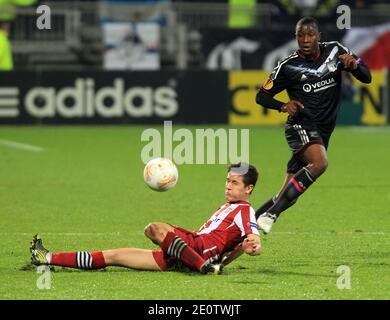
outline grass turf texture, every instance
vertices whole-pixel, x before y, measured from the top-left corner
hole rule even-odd
[[[155,248],[153,244],[143,236],[143,227],[151,221],[170,222],[189,229],[196,229],[206,221],[214,210],[224,202],[224,182],[227,165],[179,165],[179,184],[167,193],[154,192],[145,185],[142,178],[143,166],[140,157],[141,148],[147,144],[140,139],[144,127],[0,127],[0,138],[43,147],[45,151],[37,153],[0,145],[0,216],[1,220],[0,299],[390,299],[390,225],[389,221],[390,179],[389,161],[390,153],[390,128],[337,128],[330,143],[328,171],[307,192],[296,205],[283,214],[269,235],[262,237],[264,253],[257,257],[243,256],[227,267],[222,276],[206,276],[194,273],[134,271],[111,266],[104,271],[81,271],[56,267],[52,275],[51,290],[39,290],[36,285],[39,275],[34,268],[24,267],[30,258],[28,248],[32,235],[37,232],[42,236],[45,246],[54,251],[94,250],[121,247]],[[256,207],[275,193],[283,182],[286,163],[290,154],[284,139],[282,128],[262,128],[250,127],[250,159],[260,170],[260,179],[252,197],[252,205]],[[348,265],[351,271],[351,289],[339,290],[336,285],[339,274],[336,269],[341,265]]]

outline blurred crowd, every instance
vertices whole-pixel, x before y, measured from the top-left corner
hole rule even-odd
[[[328,23],[334,23],[337,8],[341,5],[347,5],[353,10],[359,10],[363,11],[383,5],[390,5],[387,0],[289,0],[223,0],[213,0],[210,2],[226,4],[229,11],[228,16],[227,27],[232,29],[247,28],[253,28],[255,29],[259,27],[259,21],[256,16],[258,12],[259,5],[268,4],[271,9],[271,19],[278,22],[283,21],[283,24],[292,25],[303,16],[313,16],[319,21],[320,25]],[[17,11],[18,7],[36,6],[41,3],[50,4],[51,1],[35,0],[0,0],[0,70],[5,71],[12,70],[14,66],[10,40],[9,40],[13,22],[17,16]],[[203,4],[201,0],[93,0],[88,0],[88,2],[94,2],[102,4],[106,6],[115,6],[119,5],[123,6],[142,3],[151,5],[159,3],[170,3],[179,5],[181,3]],[[82,3],[85,1],[75,0],[66,0],[67,3]],[[120,10],[121,13],[126,17],[126,11]],[[113,16],[117,16],[117,10]],[[129,16],[127,20],[132,20]]]

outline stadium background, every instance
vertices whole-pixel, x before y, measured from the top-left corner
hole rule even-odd
[[[4,290],[0,295],[4,299],[243,299],[388,299],[389,189],[389,124],[390,4],[385,1],[221,1],[209,2],[183,1],[36,1],[32,6],[17,6],[10,33],[14,63],[13,69],[0,73],[0,196],[3,242],[1,267]],[[130,273],[113,268],[115,272],[54,272],[52,290],[39,290],[36,286],[38,275],[24,265],[28,260],[28,242],[33,233],[39,232],[54,250],[90,250],[123,246],[151,247],[142,234],[143,227],[152,220],[176,223],[191,230],[199,227],[222,200],[222,187],[226,165],[179,165],[180,179],[177,188],[165,194],[152,193],[142,182],[141,132],[150,126],[162,130],[163,120],[172,120],[174,126],[190,128],[250,128],[251,159],[260,169],[262,180],[252,200],[254,207],[274,194],[282,181],[288,154],[282,130],[285,115],[263,109],[255,104],[256,87],[263,83],[276,62],[294,49],[293,34],[295,23],[304,14],[318,17],[324,41],[338,40],[364,58],[373,72],[373,82],[368,86],[346,76],[341,110],[329,154],[331,167],[315,188],[275,226],[275,232],[263,239],[266,254],[257,261],[245,256],[228,269],[225,278],[217,279],[212,287],[207,279],[174,274]],[[346,264],[352,267],[352,290],[337,290],[337,266]],[[348,5],[351,9],[351,29],[337,29],[338,5]],[[38,29],[38,5],[48,5],[51,10],[50,29]],[[183,281],[177,290],[173,290],[172,282]],[[278,97],[287,100],[285,92]],[[156,283],[162,289],[156,294]]]

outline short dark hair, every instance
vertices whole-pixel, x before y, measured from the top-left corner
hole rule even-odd
[[[319,31],[319,25],[317,19],[316,19],[313,17],[302,17],[296,24],[296,28],[301,25],[303,25],[314,24],[317,28]]]
[[[228,173],[232,171],[233,172],[239,174],[243,176],[243,181],[245,186],[247,186],[251,184],[255,186],[258,179],[259,174],[256,168],[252,165],[248,163],[244,163],[238,162],[240,163],[231,164],[228,168]]]

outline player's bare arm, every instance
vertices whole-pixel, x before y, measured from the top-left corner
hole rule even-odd
[[[222,259],[222,264],[225,266],[229,264],[236,259],[241,256],[244,252],[250,255],[260,255],[262,251],[261,250],[260,236],[254,234],[250,234],[245,238],[243,242],[239,244],[228,254]]]
[[[243,254],[243,252],[242,243],[239,243],[232,251],[223,257],[222,261],[221,263],[225,266],[229,264],[233,261],[235,260]]]
[[[253,234],[249,234],[244,240],[242,244],[243,253],[244,252],[248,254],[248,255],[252,255],[252,256],[261,254],[261,249],[260,236],[258,235]]]

